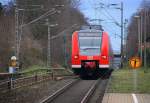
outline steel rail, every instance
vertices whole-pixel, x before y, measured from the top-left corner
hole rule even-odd
[[[51,95],[40,102],[38,103],[49,103],[53,100],[58,96],[62,94],[64,92],[69,88],[74,85],[74,84],[80,80],[81,79],[76,79],[78,80],[74,80],[70,82],[69,83],[58,90]]]
[[[81,101],[80,103],[87,103],[90,98],[96,89],[98,84],[99,84],[101,80],[100,79],[96,81],[91,87],[84,97]]]

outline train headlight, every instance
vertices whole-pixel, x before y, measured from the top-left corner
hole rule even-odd
[[[74,59],[78,59],[79,57],[80,56],[76,55],[75,54]]]

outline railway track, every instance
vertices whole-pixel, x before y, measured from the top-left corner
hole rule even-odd
[[[39,103],[94,103],[95,101],[99,101],[99,102],[100,103],[100,100],[101,101],[105,91],[106,86],[103,85],[106,84],[107,84],[107,80],[100,80],[102,79],[96,80],[84,80],[79,79],[72,81],[54,93],[48,97],[46,98],[42,101]],[[97,90],[98,91],[101,90],[99,91],[104,93],[101,93],[101,95],[98,94],[100,94],[99,92],[97,94]],[[96,96],[97,98],[97,99],[95,98]]]
[[[37,75],[38,76],[34,76],[26,77],[18,78],[12,81],[12,88],[9,87],[11,87],[10,82],[10,80],[6,80],[0,81],[0,92],[6,92],[10,90],[11,89],[15,89],[27,86],[30,86],[40,82],[48,80],[52,80],[52,76],[51,75],[47,76]],[[71,78],[78,78],[78,76],[68,75],[55,75],[53,79],[55,80],[59,80]]]
[[[100,82],[95,89],[95,90],[92,95],[91,95],[86,103],[101,103],[106,89],[108,84],[107,85],[108,81],[109,80],[101,80]]]

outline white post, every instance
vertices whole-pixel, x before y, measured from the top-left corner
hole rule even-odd
[[[19,13],[17,0],[15,2],[15,7],[16,5],[15,10],[15,28],[16,36],[15,43],[16,45],[15,48],[16,46],[15,51],[15,55],[17,58],[18,60],[19,58]]]
[[[50,52],[51,48],[50,50],[51,46],[49,45],[51,45],[50,40],[51,39],[50,36],[50,26],[49,19],[45,20],[47,21],[48,31],[48,40],[47,44],[48,42],[47,47],[47,67],[50,68],[51,64],[51,50]]]

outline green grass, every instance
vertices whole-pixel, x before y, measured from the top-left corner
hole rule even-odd
[[[72,75],[72,73],[67,71],[66,69],[62,70],[53,70],[54,75]]]
[[[120,69],[116,71],[115,70],[112,74],[112,78],[111,78],[108,90],[108,92],[126,93],[134,93],[132,92],[141,93],[150,93],[150,81],[149,83],[150,77],[150,68],[148,69],[144,69],[142,68],[137,70],[133,70],[129,68],[124,68],[126,69]],[[137,72],[137,76],[135,79],[134,75],[136,71]],[[136,83],[135,85],[135,81],[137,81]]]
[[[31,76],[37,74],[35,75],[40,75],[45,74],[49,72],[50,72],[48,68],[36,65],[32,66],[26,69],[22,70],[21,70],[17,73],[21,73],[23,77],[24,76]]]
[[[70,73],[65,69],[57,69],[59,70],[56,69],[52,71],[46,67],[38,66],[39,65],[36,65],[32,66],[28,68],[27,68],[24,70],[19,71],[18,73],[21,73],[23,77],[24,76],[31,76],[36,74],[37,75],[42,75],[53,72],[55,76],[56,75],[68,75],[72,74]]]

